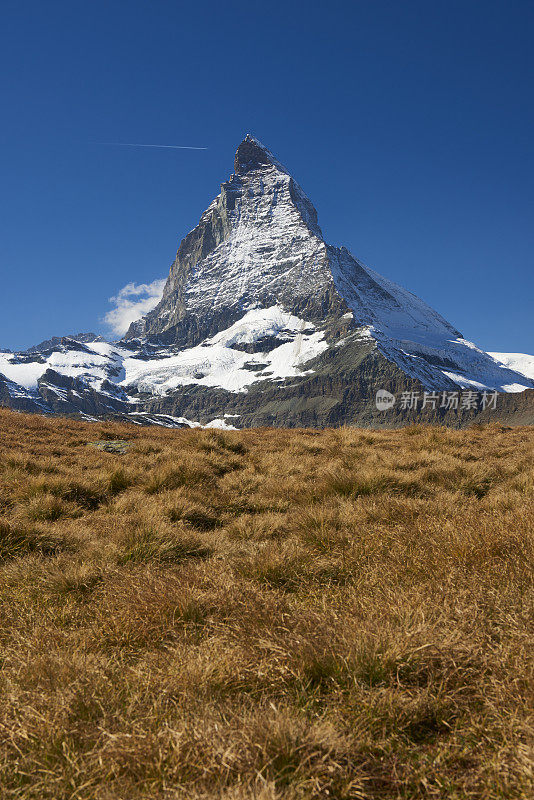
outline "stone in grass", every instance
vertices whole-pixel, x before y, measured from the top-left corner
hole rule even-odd
[[[131,443],[126,440],[107,440],[103,441],[88,442],[88,446],[92,446],[103,451],[118,454],[126,454],[131,447]]]

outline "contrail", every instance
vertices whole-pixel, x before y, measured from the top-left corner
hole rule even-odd
[[[102,142],[101,144],[105,145],[116,146],[138,147],[153,148],[174,149],[197,150],[207,150],[207,147],[188,146],[170,145],[151,144],[129,143],[118,143]]]

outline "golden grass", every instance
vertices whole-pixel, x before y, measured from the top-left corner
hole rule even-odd
[[[533,743],[534,432],[528,428],[476,427],[463,431],[417,427],[397,431],[325,430],[175,431],[27,416],[0,410],[0,797],[39,800],[113,800],[366,798],[529,799],[534,796]],[[124,454],[101,451],[90,442],[128,440]]]

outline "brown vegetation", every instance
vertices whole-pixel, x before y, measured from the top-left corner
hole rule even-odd
[[[534,791],[532,754],[534,438],[531,428],[475,427],[462,432],[416,426],[399,431],[325,430],[176,431],[45,418],[0,410],[0,794],[2,798],[101,800],[332,798],[532,798]],[[122,453],[106,452],[90,443],[128,439]]]

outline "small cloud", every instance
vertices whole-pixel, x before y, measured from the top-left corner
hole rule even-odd
[[[111,329],[114,334],[121,337],[126,333],[131,323],[139,319],[153,309],[161,299],[166,279],[155,279],[151,284],[141,284],[129,283],[120,290],[117,295],[109,298],[109,303],[115,304],[113,308],[105,314],[103,320]]]

